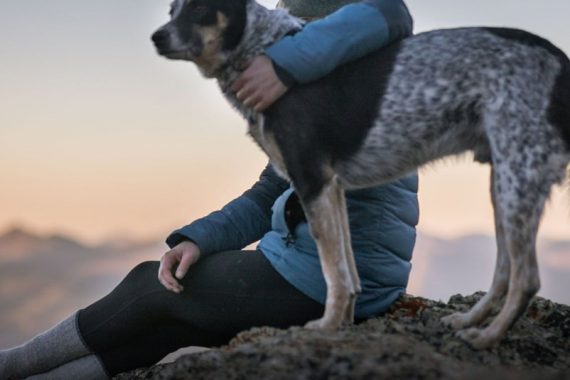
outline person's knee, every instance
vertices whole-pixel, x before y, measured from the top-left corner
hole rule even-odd
[[[150,284],[159,284],[158,279],[158,271],[160,263],[157,261],[147,261],[139,264],[132,269],[128,274],[124,280],[131,284],[136,284],[142,286],[147,286]]]

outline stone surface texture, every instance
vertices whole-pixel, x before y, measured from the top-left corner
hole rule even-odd
[[[440,317],[458,311],[465,311],[475,303],[484,293],[478,293],[468,296],[455,295],[446,303],[404,295],[384,316],[332,332],[311,331],[297,326],[286,330],[263,327],[242,332],[226,346],[192,355],[183,356],[174,363],[135,371],[120,375],[115,379],[276,379],[472,379],[476,380],[505,379],[570,379],[570,306],[562,305],[537,297],[524,315],[513,327],[500,345],[490,350],[477,351],[471,348],[440,323]]]

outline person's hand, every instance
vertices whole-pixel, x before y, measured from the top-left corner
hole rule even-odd
[[[190,266],[199,260],[200,254],[199,247],[194,243],[190,241],[184,241],[177,245],[169,251],[164,254],[161,259],[158,276],[160,283],[169,290],[178,293],[183,292],[183,286],[177,281],[183,279]],[[175,278],[174,275],[174,270],[176,269]]]
[[[257,112],[261,112],[270,106],[285,93],[288,89],[281,81],[276,74],[270,59],[264,55],[260,55],[253,59],[245,70],[232,85],[232,89],[236,94],[237,98],[245,105],[252,108]]]

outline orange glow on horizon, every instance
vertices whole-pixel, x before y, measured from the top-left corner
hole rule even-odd
[[[7,36],[0,73],[0,184],[0,233],[14,225],[20,225],[41,233],[64,232],[93,243],[120,234],[137,238],[163,238],[169,231],[217,209],[247,189],[255,180],[267,161],[265,157],[246,134],[246,125],[223,99],[215,82],[203,79],[191,64],[167,61],[155,55],[149,36],[166,18],[167,3],[145,0],[135,3],[106,0],[87,2],[64,0],[53,3],[6,0],[0,6],[0,34]],[[488,168],[460,159],[447,161],[422,169],[420,178],[421,230],[442,237],[450,237],[477,232],[493,234],[492,212],[489,197]],[[565,26],[570,3],[563,0],[552,0],[547,8],[541,3],[522,3],[517,0],[462,2],[447,0],[406,0],[416,21],[416,31],[464,25],[504,25],[528,29],[550,39],[564,50],[570,53],[570,41]],[[566,186],[554,190],[539,235],[566,239],[570,228],[570,204]],[[23,19],[34,23],[35,28],[29,30],[21,25]],[[276,1],[266,0],[265,5],[272,6]],[[72,11],[74,18],[66,17]]]

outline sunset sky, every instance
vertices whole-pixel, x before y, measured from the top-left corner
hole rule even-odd
[[[0,9],[0,232],[16,224],[43,233],[62,231],[92,242],[117,235],[141,238],[160,238],[171,230],[221,206],[248,188],[265,164],[266,158],[246,135],[246,125],[223,99],[214,82],[201,78],[192,64],[168,61],[157,56],[150,42],[150,34],[167,19],[169,0],[1,0]],[[420,182],[421,230],[444,237],[474,232],[492,233],[492,216],[488,188],[489,169],[465,158],[448,160],[422,169]],[[537,32],[570,53],[570,37],[567,26],[570,4],[567,0],[530,1],[510,0],[407,0],[416,22],[416,32],[445,27],[473,25],[513,26]],[[549,203],[542,227],[542,236],[567,238],[570,225],[570,193],[560,188]],[[265,5],[272,6],[276,1],[264,1]]]

